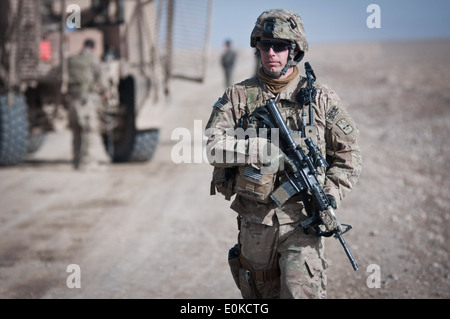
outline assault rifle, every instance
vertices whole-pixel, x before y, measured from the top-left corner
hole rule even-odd
[[[328,164],[321,154],[318,148],[309,136],[305,141],[308,151],[308,155],[304,152],[301,146],[296,144],[277,107],[274,100],[270,100],[267,104],[256,109],[251,116],[258,120],[267,128],[278,128],[281,139],[280,147],[293,163],[292,174],[286,174],[289,180],[269,195],[280,207],[290,198],[294,195],[300,193],[304,195],[308,192],[311,196],[313,202],[313,206],[316,210],[309,218],[300,223],[300,227],[305,230],[309,227],[313,228],[318,236],[328,237],[333,236],[339,240],[354,270],[359,270],[358,266],[349,249],[346,244],[342,235],[352,228],[350,225],[340,223],[337,219],[329,199],[320,184],[317,178],[318,174],[317,167],[327,167]],[[326,231],[321,230],[319,225],[325,225]],[[346,227],[344,231],[343,226]]]

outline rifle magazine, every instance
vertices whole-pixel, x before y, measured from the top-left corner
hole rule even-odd
[[[278,206],[282,206],[285,202],[293,196],[298,193],[298,190],[293,186],[291,181],[287,181],[278,187],[275,191],[270,194],[270,196],[275,202]]]

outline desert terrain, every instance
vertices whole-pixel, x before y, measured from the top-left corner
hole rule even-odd
[[[202,148],[198,139],[210,115],[211,108],[225,88],[217,52],[212,54],[206,81],[202,84],[173,79],[158,150],[151,162],[109,165],[101,141],[95,145],[98,158],[106,163],[104,170],[77,172],[71,168],[70,134],[63,122],[59,130],[48,135],[43,146],[17,167],[0,167],[0,299],[93,299],[141,299],[222,299],[241,298],[228,269],[227,250],[237,242],[236,215],[222,197],[209,195],[212,166],[206,163],[174,163],[171,156],[174,146],[191,146],[191,150]],[[363,171],[358,183],[337,212],[341,222],[351,224],[354,228],[344,236],[360,268],[357,272],[353,270],[338,241],[332,238],[326,239],[327,255],[334,263],[328,272],[328,299],[373,299],[450,298],[449,232],[450,220],[450,40],[336,44],[314,44],[299,68],[304,75],[303,62],[309,60],[319,81],[333,88],[351,113],[361,132],[359,141],[363,156]],[[249,50],[239,53],[234,82],[254,75],[254,58]],[[67,288],[68,265],[79,265],[81,288]],[[176,128],[187,128],[192,135],[192,142],[172,135]]]

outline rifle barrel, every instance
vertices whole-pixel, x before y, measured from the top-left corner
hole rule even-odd
[[[359,270],[359,268],[356,261],[353,257],[347,245],[346,244],[344,239],[341,233],[337,232],[335,234],[335,238],[337,238],[340,242],[343,247],[346,254],[352,266],[355,271]]]

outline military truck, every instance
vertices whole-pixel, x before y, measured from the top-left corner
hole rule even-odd
[[[212,0],[186,0],[177,2],[170,0],[1,0],[0,5],[0,165],[15,165],[25,160],[28,153],[36,151],[43,142],[47,133],[61,128],[62,115],[67,108],[68,58],[81,50],[84,40],[93,39],[96,43],[96,53],[102,62],[104,80],[109,92],[108,97],[104,102],[101,114],[101,132],[106,150],[113,162],[146,161],[151,159],[157,147],[162,124],[164,104],[170,92],[169,80],[176,77],[202,82],[206,71],[212,7]],[[193,68],[186,70],[187,62],[192,63],[192,59],[187,58],[189,54],[200,59]]]

